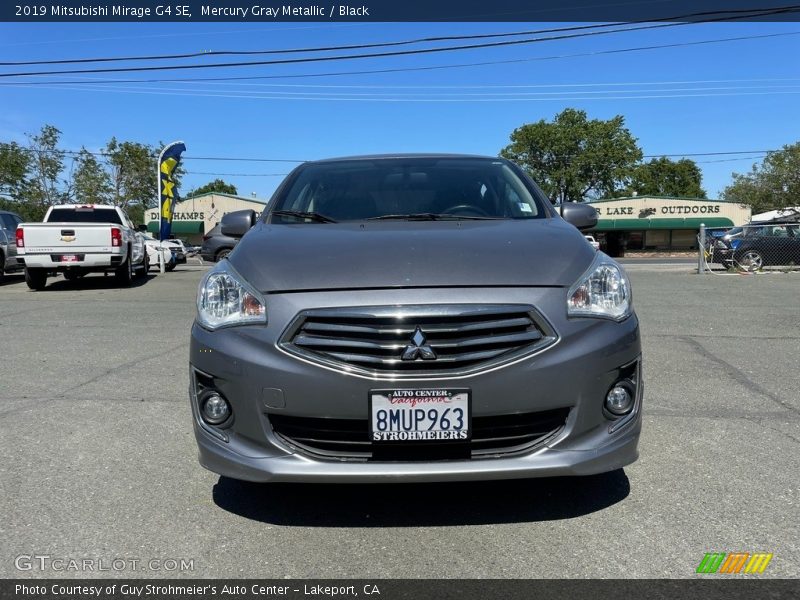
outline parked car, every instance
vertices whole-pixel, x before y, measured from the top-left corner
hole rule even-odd
[[[235,251],[207,273],[200,283],[190,347],[190,402],[201,464],[216,473],[244,480],[325,482],[465,480],[592,474],[618,469],[636,460],[641,421],[642,385],[640,332],[626,273],[614,260],[589,246],[580,231],[597,225],[597,212],[590,206],[572,202],[557,209],[521,169],[505,159],[446,155],[403,155],[338,159],[301,164],[285,179],[270,207],[259,219],[253,211],[239,211],[223,216],[221,233],[240,239]]]
[[[800,265],[800,224],[793,222],[788,223],[772,223],[746,227],[737,237],[728,239],[724,237],[716,240],[714,250],[714,261],[719,262],[728,267],[738,266],[747,271],[757,271],[766,266]]]
[[[149,259],[149,264],[148,268],[153,267],[159,268],[159,254],[162,255],[166,271],[170,271],[174,269],[176,265],[176,261],[175,254],[172,248],[165,244],[149,236],[145,236],[144,241]]]
[[[592,235],[584,235],[585,238],[589,243],[595,250],[599,250],[600,248],[600,244],[595,239]]]
[[[17,225],[22,222],[22,218],[18,215],[12,212],[6,211],[0,211],[0,282],[2,282],[6,274],[21,271],[24,267],[23,263],[18,262],[15,234]]]
[[[187,260],[187,253],[182,241],[177,239],[170,239],[168,240],[163,240],[162,244],[170,249],[174,257],[174,263],[172,268],[179,264],[186,264]]]
[[[226,257],[233,249],[237,245],[238,240],[230,236],[223,235],[219,223],[203,236],[203,241],[200,253],[202,259],[207,261],[216,262]]]
[[[18,255],[24,262],[26,283],[31,290],[44,290],[49,274],[62,273],[66,279],[73,280],[92,272],[113,272],[119,285],[129,285],[136,274],[143,275],[148,270],[147,255],[142,237],[123,210],[117,206],[94,205],[57,205],[49,208],[42,223],[20,223],[16,231],[16,242]]]

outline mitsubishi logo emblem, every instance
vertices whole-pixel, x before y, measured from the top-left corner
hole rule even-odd
[[[426,342],[426,337],[418,325],[412,337],[411,342],[404,350],[401,357],[403,361],[413,361],[420,358],[423,360],[435,360],[437,357],[434,351]]]

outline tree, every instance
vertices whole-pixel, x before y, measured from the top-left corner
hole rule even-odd
[[[31,205],[30,210],[43,217],[48,206],[66,201],[69,195],[65,189],[67,182],[59,179],[64,169],[65,152],[57,147],[62,132],[53,125],[44,125],[38,135],[28,134],[30,161],[28,165],[28,174],[23,188],[21,192],[21,199]]]
[[[191,191],[189,193],[187,197],[192,197],[208,193],[213,193],[215,192],[236,195],[238,192],[236,186],[227,183],[220,179],[216,179]]]
[[[26,184],[31,158],[30,153],[24,148],[20,146],[15,142],[8,143],[0,143],[0,195],[8,195],[15,199],[19,199]]]
[[[145,144],[126,141],[120,142],[113,136],[105,147],[104,152],[109,170],[110,185],[111,189],[110,199],[113,204],[127,209],[133,205],[138,204],[148,207],[155,206],[157,193],[157,161],[155,149]]]
[[[500,152],[502,156],[518,163],[539,183],[552,200],[560,202],[579,201],[589,198],[611,195],[628,184],[635,165],[643,157],[635,139],[624,125],[624,118],[618,115],[608,120],[588,119],[585,111],[574,109],[565,109],[550,122],[543,120],[517,128],[511,133],[509,145]]]
[[[630,195],[634,192],[639,195],[670,196],[700,198],[706,198],[706,193],[702,186],[702,172],[695,162],[689,159],[682,159],[676,162],[666,157],[660,157],[638,165],[633,171],[630,185],[626,191],[626,195]]]
[[[786,145],[780,150],[768,153],[760,165],[754,164],[750,172],[745,174],[732,173],[733,183],[722,192],[723,199],[750,206],[755,214],[781,208],[800,205],[800,142],[790,145]]]
[[[109,202],[111,191],[111,183],[109,175],[104,166],[94,155],[82,147],[75,161],[75,168],[72,175],[72,191],[75,201],[86,204],[103,204]]]

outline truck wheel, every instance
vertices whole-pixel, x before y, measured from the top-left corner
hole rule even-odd
[[[25,280],[27,285],[31,290],[40,291],[46,287],[47,277],[47,272],[45,269],[35,268],[25,268]]]
[[[145,251],[142,264],[139,271],[138,270],[137,276],[145,279],[150,268],[149,257]]]
[[[133,266],[130,260],[130,253],[127,259],[120,267],[115,270],[115,278],[118,285],[126,287],[131,285],[133,278]]]

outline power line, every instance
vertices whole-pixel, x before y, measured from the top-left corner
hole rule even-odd
[[[154,60],[170,60],[214,56],[236,56],[273,55],[297,53],[308,53],[389,47],[462,40],[484,39],[510,37],[600,29],[631,24],[677,21],[682,21],[725,14],[730,16],[725,19],[736,19],[735,15],[756,16],[763,12],[770,15],[774,11],[789,12],[800,9],[800,5],[753,9],[706,11],[653,19],[632,21],[628,23],[620,22],[496,33],[434,36],[386,42],[286,49],[258,50],[222,50],[163,55],[149,55],[114,57],[93,57],[89,58],[0,62],[0,66],[23,66],[58,64],[76,64]]]
[[[24,85],[28,87],[56,85],[90,85],[102,83],[166,83],[227,82],[238,81],[312,78],[373,74],[385,74],[403,72],[415,72],[499,65],[595,56],[712,44],[800,35],[800,31],[792,31],[779,33],[729,37],[683,42],[568,54],[512,59],[432,66],[350,71],[304,74],[224,77],[190,78],[112,79],[100,79],[90,78],[72,81],[26,81]],[[19,82],[0,82],[0,86],[19,86]]]
[[[79,69],[55,71],[46,71],[15,73],[2,73],[0,77],[16,77],[50,75],[99,73],[136,72],[217,68],[275,65],[354,60],[447,52],[537,43],[541,42],[580,38],[584,37],[682,26],[694,23],[662,23],[662,24],[578,33],[540,38],[533,38],[456,46],[371,53],[316,57],[309,57],[261,61],[253,61],[205,64],[123,67],[96,69]],[[765,16],[797,12],[800,6],[793,6],[779,9],[755,9],[757,13],[716,18],[704,20],[706,23],[737,20],[757,16]]]
[[[211,93],[188,90],[169,91],[154,89],[148,89],[109,87],[83,87],[73,88],[60,86],[52,89],[86,92],[97,92],[189,97],[226,98],[266,100],[295,101],[413,103],[464,103],[570,101],[646,100],[655,99],[710,98],[746,96],[767,96],[800,94],[800,90],[782,90],[760,91],[762,88],[747,87],[742,89],[759,91],[746,91],[698,93],[695,89],[690,93],[664,93],[672,90],[620,90],[606,93],[629,94],[623,95],[590,96],[586,94],[578,96],[562,96],[522,95],[499,97],[466,97],[460,94],[456,97],[415,96],[360,96],[332,95],[326,96],[297,94],[291,95],[276,93],[249,93],[245,91],[219,92],[215,90]],[[29,87],[22,83],[16,83],[11,87]],[[37,89],[49,89],[46,85]]]
[[[696,157],[764,154],[779,151],[775,149],[765,150],[745,150],[702,152],[645,154],[642,158],[656,158],[665,157],[669,158],[682,157]],[[266,162],[300,163],[317,159],[299,159],[244,157],[219,157],[182,155],[182,162],[187,160],[208,161]],[[94,156],[105,157],[112,156],[108,153],[98,152],[91,152],[87,150],[40,150],[44,153],[59,153],[74,156],[84,153]],[[214,175],[218,173],[193,172],[197,174]],[[29,146],[19,146],[25,149],[33,149]],[[157,155],[151,155],[152,158],[157,158]]]

